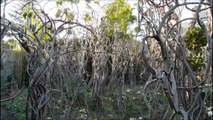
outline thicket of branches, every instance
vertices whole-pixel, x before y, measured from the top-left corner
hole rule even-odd
[[[1,41],[2,47],[1,57],[3,66],[1,70],[5,72],[6,67],[4,59],[8,52],[12,55],[12,59],[17,59],[6,63],[13,65],[11,75],[2,74],[1,78],[5,80],[10,76],[10,81],[1,86],[1,90],[5,92],[10,86],[11,90],[5,95],[1,95],[1,102],[7,102],[16,99],[23,91],[27,91],[24,96],[24,100],[26,104],[25,113],[25,119],[41,120],[46,119],[49,115],[53,119],[102,119],[113,111],[113,118],[108,117],[108,119],[127,119],[129,106],[125,103],[126,99],[124,94],[127,86],[134,89],[139,86],[141,107],[146,106],[151,119],[174,119],[183,118],[184,120],[193,119],[205,118],[203,115],[206,107],[213,106],[205,103],[212,100],[212,96],[207,93],[212,85],[212,35],[212,0],[204,0],[192,2],[187,0],[182,1],[174,0],[167,1],[161,0],[157,2],[152,0],[139,0],[137,3],[138,13],[137,20],[132,14],[131,8],[122,0],[117,0],[110,5],[112,6],[106,8],[106,16],[100,19],[91,7],[93,0],[85,2],[92,12],[85,15],[84,21],[79,20],[79,15],[74,10],[63,7],[64,4],[68,4],[78,6],[78,1],[56,1],[56,17],[52,17],[45,11],[41,5],[41,1],[22,1],[17,7],[11,15],[16,21],[12,21],[5,17],[6,6],[10,1],[5,0],[1,2],[2,11],[1,18],[1,40],[6,36],[13,36],[21,47],[21,50],[13,49],[13,51]],[[180,19],[183,7],[195,14],[192,18]],[[128,25],[130,22],[137,22],[136,34],[128,33]],[[184,30],[182,22],[190,21],[190,26]],[[199,13],[203,11],[208,11],[207,17],[202,18]],[[198,6],[192,9],[188,5],[193,5]],[[81,108],[84,116],[79,116]],[[142,38],[136,42],[135,38]]]

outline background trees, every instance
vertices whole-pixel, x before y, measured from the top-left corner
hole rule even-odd
[[[209,94],[210,91],[212,70],[211,66],[212,58],[212,18],[211,14],[204,18],[200,17],[200,12],[211,10],[212,6],[210,1],[201,1],[197,2],[183,1],[161,1],[155,2],[150,0],[138,1],[137,4],[138,10],[137,21],[138,25],[135,32],[130,30],[131,23],[136,22],[136,18],[130,5],[125,0],[116,0],[112,2],[104,8],[105,16],[95,14],[95,10],[92,6],[101,6],[97,0],[85,1],[88,10],[84,15],[80,15],[80,1],[64,1],[58,0],[52,1],[56,5],[54,17],[44,10],[45,5],[52,4],[51,1],[44,2],[34,1],[22,1],[12,15],[18,21],[12,21],[4,15],[5,10],[1,16],[1,39],[6,35],[15,39],[21,47],[18,53],[16,47],[9,42],[0,41],[3,44],[1,56],[3,65],[9,65],[5,61],[8,51],[14,55],[10,59],[13,64],[9,69],[14,69],[14,73],[9,74],[5,74],[8,67],[2,67],[2,78],[4,82],[0,89],[5,93],[1,95],[2,108],[9,108],[13,110],[17,113],[16,118],[21,119],[127,119],[131,118],[146,119],[175,119],[179,118],[190,119],[207,118],[206,111],[213,104],[209,104],[213,97]],[[180,7],[184,7],[195,13],[193,18],[181,19],[180,15],[183,14]],[[182,22],[192,20],[192,25],[184,31]],[[7,6],[8,1],[1,2],[2,10]],[[190,9],[188,5],[197,5],[197,9]],[[23,82],[23,76],[26,76],[26,80]],[[136,41],[135,38],[140,38],[140,41]],[[26,106],[25,108],[19,106]]]

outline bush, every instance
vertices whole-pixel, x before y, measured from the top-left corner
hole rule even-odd
[[[193,28],[189,28],[186,33],[184,40],[188,49],[191,50],[195,50],[197,51],[201,49],[201,47],[205,46],[207,45],[206,36],[204,32],[203,32],[201,28],[197,27]]]

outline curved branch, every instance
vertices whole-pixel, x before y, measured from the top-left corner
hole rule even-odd
[[[4,102],[15,99],[17,97],[22,93],[23,89],[22,87],[21,90],[15,95],[11,97],[7,98],[1,100],[1,102]]]

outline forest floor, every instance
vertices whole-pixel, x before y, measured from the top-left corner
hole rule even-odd
[[[15,113],[15,111],[9,109],[2,106],[1,107],[1,120],[16,120]]]

